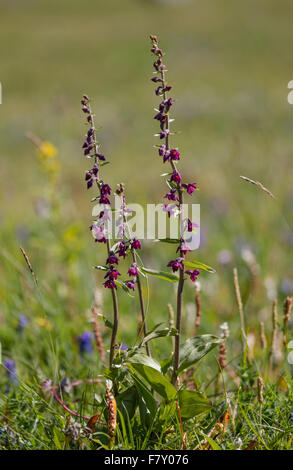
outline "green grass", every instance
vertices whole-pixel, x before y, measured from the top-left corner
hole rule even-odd
[[[94,378],[103,372],[97,351],[83,359],[79,355],[77,337],[82,331],[91,330],[91,306],[102,277],[91,266],[104,263],[104,252],[94,244],[88,230],[91,220],[90,197],[84,187],[83,177],[87,166],[80,149],[84,132],[79,100],[84,91],[92,97],[103,150],[112,164],[105,167],[105,177],[113,186],[122,180],[126,185],[129,202],[159,203],[165,190],[160,174],[164,171],[154,148],[156,127],[153,108],[157,103],[150,80],[152,68],[148,34],[158,34],[167,55],[170,82],[173,86],[175,123],[178,133],[174,139],[184,157],[181,167],[185,179],[192,174],[200,189],[195,198],[201,205],[202,244],[197,258],[217,269],[215,274],[201,273],[202,318],[199,333],[219,334],[219,325],[228,320],[231,332],[227,346],[230,365],[241,378],[241,388],[235,392],[235,385],[226,371],[220,384],[221,394],[211,398],[214,406],[210,414],[184,423],[190,449],[197,447],[203,431],[216,421],[221,405],[230,403],[232,415],[225,433],[214,439],[222,449],[235,449],[241,444],[243,449],[253,440],[257,449],[292,449],[290,415],[292,404],[291,370],[284,355],[272,373],[268,371],[268,357],[260,349],[259,322],[263,320],[269,346],[271,335],[271,300],[277,295],[280,330],[282,326],[282,307],[285,297],[293,293],[292,233],[277,205],[264,193],[240,179],[241,174],[260,181],[275,194],[288,221],[292,224],[292,185],[291,176],[293,108],[287,103],[287,84],[292,78],[292,4],[289,0],[225,1],[225,8],[220,2],[197,0],[168,5],[163,2],[137,0],[63,1],[0,2],[1,80],[4,100],[0,107],[0,229],[0,336],[3,360],[9,356],[15,361],[20,384],[7,391],[8,378],[3,366],[0,377],[1,426],[5,427],[7,409],[9,429],[0,436],[0,448],[96,448],[108,441],[99,434],[92,443],[86,435],[76,442],[65,438],[67,414],[53,398],[46,399],[38,384],[50,377],[56,385],[66,376],[72,380]],[[122,448],[181,448],[181,439],[177,413],[171,414],[169,421],[159,414],[147,441],[138,417],[131,422],[132,436],[127,423],[117,432],[116,445]],[[49,218],[41,218],[36,211],[37,200],[48,197],[48,179],[39,166],[33,145],[24,135],[28,130],[58,146],[61,163],[61,174],[55,195],[59,205]],[[168,303],[176,304],[175,295],[167,282],[150,280],[149,329],[160,321],[168,322]],[[75,388],[71,397],[65,396],[65,402],[89,416],[104,408],[104,385],[85,385]],[[238,268],[246,325],[255,345],[246,371],[242,363],[238,310],[233,285],[233,266]],[[139,311],[137,301],[121,293],[119,340],[135,345]],[[212,353],[195,367],[196,386],[209,395],[214,395],[218,351]],[[146,266],[164,268],[173,253],[172,246],[163,251],[150,243],[145,245],[143,259]],[[195,308],[193,286],[187,286],[184,298],[183,333],[187,338],[193,329]],[[155,356],[161,360],[168,359],[172,339],[155,340],[152,346]],[[24,246],[40,282],[36,289],[18,246]],[[257,402],[256,375],[265,379],[264,405]],[[103,314],[111,319],[111,300],[108,292],[103,292]],[[254,276],[243,252],[245,246],[255,255]],[[27,315],[29,322],[22,334],[16,329],[20,313]],[[222,250],[229,250],[231,261],[225,265],[218,260]],[[101,325],[105,348],[109,348],[109,331]],[[167,429],[172,431],[166,439],[163,435]],[[97,432],[107,432],[101,424]],[[289,322],[289,340],[293,337]]]

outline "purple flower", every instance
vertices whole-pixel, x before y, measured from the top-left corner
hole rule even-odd
[[[103,229],[99,226],[97,224],[93,224],[90,228],[94,233],[96,243],[97,242],[102,243],[106,243],[105,233]]]
[[[119,245],[118,251],[118,255],[123,257],[125,260],[125,258],[127,254],[127,246],[122,243],[122,241]]]
[[[175,170],[171,176],[170,181],[176,183],[180,183],[181,181],[181,176],[179,172]]]
[[[110,280],[116,280],[120,274],[114,267],[115,266],[110,266],[110,268],[106,275],[104,276],[105,280],[108,276]]]
[[[166,138],[169,133],[169,130],[167,129],[163,131],[160,133],[160,139],[162,139]]]
[[[176,211],[177,207],[175,204],[167,205],[169,204],[163,204],[163,212],[167,212],[168,214],[169,219]]]
[[[167,265],[167,267],[171,267],[173,272],[175,272],[179,270],[177,269],[183,270],[183,266],[182,264],[183,258],[179,257],[181,258],[177,258],[174,260],[170,261]]]
[[[182,241],[180,245],[177,249],[176,252],[180,251],[181,253],[185,254],[190,251],[192,250],[183,242]]]
[[[94,147],[91,145],[90,145],[84,149],[84,155],[86,156],[90,154]]]
[[[108,197],[105,195],[101,195],[100,200],[99,198],[99,203],[101,204],[110,205],[110,201]]]
[[[86,172],[85,176],[85,180],[87,183],[87,187],[88,189],[93,186],[94,181],[96,181],[97,180],[98,168],[97,164],[95,164],[92,169]]]
[[[80,335],[77,339],[78,339],[79,347],[80,354],[82,355],[86,353],[88,354],[92,353],[93,347],[92,341],[94,337],[93,333],[89,331],[86,331]]]
[[[4,363],[5,368],[6,366],[7,372],[7,373],[10,379],[15,383],[17,383],[17,376],[15,368],[15,362],[11,359],[7,358]]]
[[[110,250],[109,255],[106,261],[106,264],[117,264],[118,266],[118,259],[115,255],[113,251],[111,251]]]
[[[110,289],[114,288],[117,289],[117,286],[115,282],[113,281],[115,280],[109,279],[104,283],[104,287],[106,288],[110,288]]]
[[[153,83],[162,82],[162,79],[158,77],[154,77],[150,79],[152,80],[151,81],[155,82]]]
[[[176,189],[171,189],[169,193],[167,193],[164,197],[168,199],[170,201],[174,201],[178,200],[178,195],[177,197]]]
[[[107,184],[102,184],[101,188],[100,190],[102,195],[110,195],[111,193],[111,187]]]
[[[166,112],[168,112],[170,108],[174,103],[174,101],[171,97],[167,100],[165,100],[164,104]]]
[[[198,226],[198,224],[194,223],[189,219],[187,219],[187,228],[188,232],[192,232],[193,230],[193,228],[197,228]]]
[[[25,315],[21,314],[19,315],[18,324],[18,328],[21,332],[24,329],[28,322],[28,321]]]
[[[162,64],[162,60],[159,58],[158,57],[157,61],[155,61],[153,65],[156,71],[160,71],[159,70]]]
[[[166,151],[166,145],[164,144],[160,146],[158,150],[159,156],[164,156]]]
[[[197,184],[195,183],[189,183],[187,184],[183,184],[183,187],[188,191],[186,192],[190,195],[194,194],[193,193],[197,188]]]
[[[132,281],[126,281],[125,284],[128,288],[133,290],[134,292],[135,288],[135,283]]]
[[[127,345],[122,341],[122,342],[119,347],[118,343],[116,346],[115,344],[115,349],[118,350],[123,351],[127,351],[128,349]]]
[[[163,158],[163,162],[164,164],[167,160],[168,161],[170,162],[171,160],[170,151],[166,151]]]
[[[137,269],[135,265],[134,265],[130,266],[130,267],[128,271],[129,276],[137,276],[138,274],[138,273]]]
[[[158,97],[162,92],[163,88],[164,87],[160,86],[156,88],[158,89],[155,90],[155,93]]]
[[[174,149],[171,149],[170,152],[170,156],[171,160],[180,160],[180,152],[179,154],[178,150]]]
[[[138,240],[134,238],[131,242],[131,248],[137,250],[137,249],[141,249],[141,242]]]
[[[197,279],[197,277],[200,273],[200,271],[196,269],[194,270],[188,270],[184,272],[189,275],[191,280],[191,281],[195,282]]]
[[[95,156],[101,161],[105,161],[106,160],[104,155],[103,154],[95,153]]]

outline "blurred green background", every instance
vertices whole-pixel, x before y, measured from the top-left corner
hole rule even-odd
[[[201,203],[202,244],[199,252],[192,256],[214,267],[218,274],[202,274],[201,281],[203,310],[201,332],[219,333],[219,324],[229,320],[238,340],[239,324],[233,286],[232,267],[238,266],[248,325],[256,332],[259,319],[269,322],[271,299],[278,294],[280,300],[293,293],[292,232],[279,209],[292,221],[293,190],[290,171],[293,154],[293,107],[287,103],[287,84],[293,78],[292,29],[293,3],[288,0],[227,0],[220,2],[209,0],[172,1],[138,0],[0,0],[0,25],[2,102],[0,106],[1,204],[0,320],[4,354],[17,354],[14,332],[20,313],[25,313],[31,322],[31,334],[42,335],[42,325],[34,320],[45,314],[50,321],[53,340],[66,355],[80,332],[89,328],[90,308],[98,278],[91,265],[104,263],[104,251],[93,243],[88,228],[91,221],[90,194],[85,190],[84,173],[89,166],[81,151],[85,128],[80,106],[81,94],[88,93],[92,100],[103,151],[112,163],[104,168],[105,179],[113,186],[121,181],[126,184],[129,202],[159,203],[166,191],[160,174],[165,171],[155,149],[157,125],[152,116],[158,101],[151,81],[153,60],[150,53],[149,34],[157,34],[167,55],[168,79],[173,86],[175,126],[177,133],[172,142],[181,150],[180,169],[185,179],[197,181],[200,189],[192,201]],[[38,209],[38,203],[48,196],[48,180],[41,168],[33,145],[24,135],[29,131],[58,147],[61,164],[61,173],[54,194],[59,207],[47,217]],[[176,302],[171,288],[162,281],[150,284],[152,300],[149,312],[149,325],[168,319],[167,302]],[[137,318],[132,300],[122,294],[120,339],[132,342],[136,332]],[[165,266],[174,255],[171,247],[164,251],[148,243],[142,256],[147,267]],[[20,244],[26,249],[44,291],[40,305],[18,248]],[[194,289],[192,285],[186,288],[185,329],[189,332],[194,318]],[[280,206],[258,189],[242,181],[240,175],[259,180],[277,196]],[[30,360],[36,370],[40,365],[40,345],[31,340]],[[106,315],[111,316],[109,292],[104,297]],[[72,364],[72,356],[67,356],[67,364]]]

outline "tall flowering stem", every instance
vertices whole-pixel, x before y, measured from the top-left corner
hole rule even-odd
[[[111,250],[110,240],[107,231],[107,223],[109,219],[109,212],[111,208],[109,197],[111,193],[111,187],[100,178],[100,168],[105,162],[105,156],[99,152],[99,144],[96,137],[96,129],[94,119],[94,115],[91,109],[89,96],[83,95],[81,102],[82,110],[86,116],[87,123],[89,127],[83,146],[84,155],[94,161],[93,167],[87,171],[85,177],[87,188],[89,189],[96,185],[99,194],[91,201],[98,201],[104,208],[98,215],[98,220],[90,228],[93,232],[96,242],[106,243],[108,256],[106,262],[108,269],[105,278],[104,287],[110,289],[112,294],[113,308],[113,324],[110,349],[110,357],[109,362],[111,367],[113,363],[118,325],[118,302],[116,290],[117,286],[115,281],[120,274],[113,265],[118,264],[118,260]]]
[[[168,201],[172,201],[172,205],[165,204],[164,209],[170,217],[174,212],[176,205],[180,218],[180,223],[181,235],[184,233],[184,224],[182,207],[184,202],[184,194],[185,190],[190,196],[197,188],[196,183],[183,183],[180,172],[178,171],[176,162],[180,160],[180,154],[177,148],[171,148],[170,141],[171,132],[170,127],[171,120],[170,117],[170,110],[174,103],[172,97],[167,97],[172,88],[166,81],[166,67],[162,62],[163,52],[159,47],[157,37],[151,34],[150,38],[152,43],[151,51],[154,55],[156,60],[153,65],[155,70],[155,75],[151,79],[157,86],[155,94],[163,99],[159,106],[154,117],[159,123],[161,132],[157,135],[162,142],[158,149],[159,156],[163,158],[163,163],[169,162],[171,169],[168,182],[169,192],[164,196]],[[178,333],[175,340],[172,382],[174,385],[177,381],[177,371],[179,366],[180,356],[180,345],[182,314],[182,300],[185,278],[184,273],[188,274],[193,281],[199,273],[198,271],[184,271],[184,264],[186,252],[190,250],[181,236],[177,252],[180,256],[169,262],[167,266],[172,268],[173,272],[179,271],[179,278],[177,294],[177,307],[176,326]],[[187,231],[193,231],[193,225],[189,219],[187,222]]]
[[[126,202],[125,192],[125,188],[123,183],[121,183],[119,189],[116,190],[116,194],[121,197],[122,202],[121,206],[120,215],[120,222],[118,236],[126,239],[123,243],[124,247],[129,247],[133,263],[128,270],[128,274],[132,278],[124,283],[130,290],[135,290],[137,284],[140,305],[142,318],[142,328],[144,336],[146,336],[147,332],[146,313],[143,295],[141,282],[140,275],[137,262],[137,250],[141,249],[141,243],[138,239],[133,238],[127,223],[127,214],[133,211],[127,207]],[[146,351],[149,358],[151,355],[150,350],[149,343],[146,343]]]

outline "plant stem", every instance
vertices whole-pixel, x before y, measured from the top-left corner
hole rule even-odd
[[[178,286],[177,295],[177,307],[176,328],[178,333],[175,338],[174,358],[173,363],[173,367],[172,384],[175,385],[178,376],[177,371],[179,366],[180,360],[180,345],[181,335],[182,313],[182,301],[184,282],[184,269],[180,270]],[[181,189],[178,189],[179,203],[179,211],[183,203],[183,194]],[[183,264],[184,262],[185,254],[181,251],[180,254],[183,259]],[[180,216],[182,219],[182,215],[180,212]]]
[[[111,368],[112,366],[116,341],[117,332],[118,328],[118,302],[116,290],[113,288],[110,290],[112,291],[113,309],[113,326],[111,338],[110,353],[110,357],[109,362]],[[107,239],[107,246],[108,254],[110,253],[111,249],[110,241],[111,240]]]
[[[143,332],[145,337],[147,333],[146,315],[144,301],[142,292],[142,288],[140,280],[140,276],[141,275],[137,274],[137,284],[138,288],[141,311],[141,312],[143,324]],[[132,253],[133,262],[137,265],[137,260],[135,251],[133,248]],[[149,343],[146,343],[146,351],[148,356],[151,357],[151,355]]]
[[[116,290],[112,288],[113,311],[113,326],[111,338],[109,363],[110,367],[112,367],[114,356],[115,347],[116,339],[118,328],[118,302]],[[95,154],[98,154],[98,145],[96,137],[96,129],[93,114],[89,102],[88,105],[92,119],[92,126],[94,130],[93,133],[94,138]],[[107,237],[107,251],[109,256],[111,249],[110,239]],[[100,191],[100,182],[99,179],[96,183]],[[96,155],[95,155],[95,163],[99,163]]]
[[[173,366],[172,384],[175,385],[178,376],[177,371],[179,366],[180,360],[180,344],[181,336],[182,314],[182,300],[184,284],[184,269],[180,270],[177,294],[177,305],[176,324],[177,334],[175,340]],[[182,188],[179,182],[177,186],[178,201],[178,205],[180,216],[180,227],[182,231],[183,226],[182,213],[183,197],[183,193]],[[166,130],[168,131],[165,140],[166,150],[169,151],[170,149],[169,134],[170,136],[170,126],[169,111],[166,115]],[[163,90],[166,87],[165,74],[164,70],[161,70],[161,75]],[[177,167],[173,160],[171,160],[172,171],[177,171]],[[180,254],[184,264],[185,255],[181,250]],[[163,96],[166,101],[166,92],[164,90]]]

